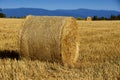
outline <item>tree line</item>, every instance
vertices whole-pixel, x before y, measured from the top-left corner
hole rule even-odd
[[[112,15],[108,18],[104,17],[93,16],[92,19],[93,20],[120,20],[120,15]]]
[[[0,18],[7,18],[5,17],[10,18],[26,18],[26,16],[19,17],[13,16],[8,17],[4,14],[0,12]]]
[[[102,17],[94,16],[90,18],[93,20],[120,20],[120,14],[118,15],[111,15],[111,16],[107,18],[106,17]],[[88,18],[84,18],[79,17],[75,19],[79,20],[86,20]]]
[[[112,15],[108,18],[104,17],[93,16],[92,19],[93,20],[120,20],[120,15]],[[6,18],[6,15],[0,12],[0,18]],[[13,16],[9,17],[10,18],[25,18],[26,16],[19,17]],[[83,18],[78,17],[78,18],[75,19],[79,20],[85,20],[85,18]]]

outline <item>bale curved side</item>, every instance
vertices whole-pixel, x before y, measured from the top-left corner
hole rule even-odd
[[[57,62],[65,64],[72,64],[76,62],[78,54],[78,28],[75,19],[74,19],[70,17],[61,17],[51,16],[53,17],[47,16],[29,16],[25,21],[23,25],[22,29],[20,33],[20,44],[19,42],[20,48],[20,53],[21,57],[23,57],[34,60],[37,59],[43,61]]]

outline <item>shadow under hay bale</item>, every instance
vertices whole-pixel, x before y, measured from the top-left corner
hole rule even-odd
[[[2,50],[1,52],[0,50],[0,59],[4,59],[7,58],[19,60],[20,58],[19,53],[15,51],[6,50]]]
[[[78,41],[78,27],[75,19],[71,17],[65,17],[47,16],[28,16],[23,25],[20,34],[20,43],[19,41],[20,49],[20,54],[21,58],[24,57],[28,59],[32,59],[33,60],[37,59],[43,61],[58,62],[63,64],[67,66],[68,65],[73,66],[73,65],[77,60],[79,52]]]
[[[117,80],[120,80],[120,77],[117,77]]]

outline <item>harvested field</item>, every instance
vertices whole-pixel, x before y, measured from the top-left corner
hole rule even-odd
[[[5,18],[2,19],[1,17],[0,22],[0,50],[18,50],[18,40],[19,36],[18,36],[20,28],[21,25],[24,20],[25,19],[3,19]]]
[[[83,53],[85,54],[80,54],[79,60],[84,62],[84,61],[88,62],[88,61],[93,63],[94,62],[101,62],[105,60],[109,60],[108,61],[112,59],[118,60],[119,59],[120,61],[120,46],[119,48],[120,44],[120,21],[95,21],[89,22],[82,21],[78,22],[79,24],[79,31],[80,29],[79,33],[80,41],[79,39],[80,45],[80,52],[78,53]]]
[[[47,80],[57,80],[55,79],[62,80],[119,80],[120,76],[120,21],[78,21],[79,29],[79,54],[79,58],[76,64],[76,67],[78,68],[69,69],[71,68],[64,67],[59,64],[55,63],[43,62],[37,60],[33,61],[24,59],[19,61],[8,59],[1,59],[0,62],[0,79],[7,80],[20,80],[18,79],[27,80],[38,80],[42,79]],[[17,40],[18,38],[13,36],[17,36],[18,36],[18,32],[20,28],[20,26],[23,21],[23,19],[19,19],[17,23],[16,21],[18,20],[11,20],[10,21],[13,24],[9,24],[9,21],[9,20],[5,19],[0,19],[0,30],[3,32],[0,32],[0,34],[1,34],[5,33],[6,36],[8,36],[7,38],[3,38],[3,40],[0,40],[0,44],[3,45],[1,49],[2,50],[9,49],[10,47],[10,50],[17,50],[19,45],[14,43],[17,42]],[[5,41],[5,39],[8,44],[7,46],[8,48],[5,47],[3,43]],[[10,25],[14,25],[15,23],[20,25],[14,26],[16,27],[14,27]],[[7,34],[8,31],[12,36],[10,38],[9,35],[10,34]],[[13,47],[10,46],[14,44],[10,44],[13,43],[15,44]],[[6,22],[8,24],[2,24]],[[0,35],[1,38],[4,35]],[[16,41],[12,41],[13,38]]]

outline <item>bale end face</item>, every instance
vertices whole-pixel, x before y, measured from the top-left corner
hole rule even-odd
[[[67,18],[65,24],[64,22],[64,27],[63,32],[61,38],[62,36],[61,43],[62,46],[61,47],[62,60],[64,65],[67,66],[72,66],[73,67],[77,60],[79,55],[79,49],[78,38],[79,40],[78,35],[78,27],[75,19],[71,18]]]

